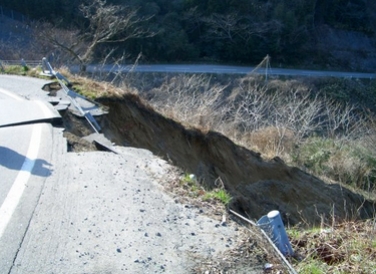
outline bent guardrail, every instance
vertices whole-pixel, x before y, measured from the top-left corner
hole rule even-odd
[[[80,105],[79,105],[75,99],[77,96],[86,100],[86,98],[82,96],[79,95],[69,88],[71,84],[68,79],[53,69],[51,65],[47,60],[48,59],[44,58],[42,60],[42,75],[43,75],[56,78],[62,88],[74,106],[85,118],[96,133],[100,133],[101,129],[101,128],[91,113],[87,111],[84,111]]]

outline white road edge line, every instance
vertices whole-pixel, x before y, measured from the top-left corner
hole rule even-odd
[[[16,100],[22,101],[20,100],[25,100],[25,99],[15,94],[4,89],[0,88],[0,92]]]
[[[47,117],[54,116],[54,114],[46,105],[43,101],[39,100],[35,100],[34,102],[38,104],[40,107],[46,118]],[[21,101],[25,100],[24,98],[15,94],[4,89],[0,88],[0,93],[2,93],[9,97],[10,97],[16,100]]]
[[[37,101],[33,101],[39,105],[41,109],[45,116],[46,117],[50,117],[51,115],[54,116],[54,115],[50,109],[46,106],[46,104],[39,100],[35,100]]]
[[[24,163],[4,201],[0,208],[0,238],[2,237],[5,230],[19,202],[26,187],[39,152],[40,141],[42,133],[42,124],[35,124],[33,128],[29,146]]]

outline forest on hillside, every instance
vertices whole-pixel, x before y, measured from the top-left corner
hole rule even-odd
[[[268,53],[275,64],[295,64],[321,66],[329,63],[334,67],[340,67],[365,70],[376,68],[376,62],[370,59],[376,55],[374,51],[376,36],[376,1],[370,0],[221,0],[107,0],[108,4],[127,6],[137,9],[138,16],[149,19],[142,24],[157,34],[152,37],[132,39],[115,46],[135,57],[141,52],[147,62],[191,62],[204,61],[228,63],[249,64],[257,63]],[[86,24],[78,7],[86,1],[66,0],[3,0],[2,5],[22,13],[34,20],[46,20],[68,28],[81,28]]]

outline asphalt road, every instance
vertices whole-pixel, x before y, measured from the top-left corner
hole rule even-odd
[[[50,123],[30,122],[26,125],[16,125],[0,127],[0,273],[169,273],[193,273],[192,268],[206,260],[215,260],[223,252],[234,247],[239,237],[244,237],[245,231],[230,219],[225,226],[221,224],[222,216],[211,217],[207,216],[208,208],[182,204],[163,191],[163,185],[170,177],[170,165],[146,150],[127,147],[113,147],[119,153],[102,152],[68,153],[66,141],[63,137],[63,129],[53,127]],[[3,90],[0,101],[22,98],[43,100],[46,95],[40,88],[46,81],[23,77],[0,76],[0,88]],[[263,273],[263,265],[259,263],[246,266],[246,273]],[[22,112],[22,108],[14,111]]]
[[[52,169],[51,162],[51,149],[53,141],[52,135],[53,129],[50,124],[41,122],[60,116],[50,106],[36,97],[36,101],[27,100],[23,95],[27,94],[24,87],[20,90],[24,92],[15,93],[7,88],[17,78],[5,76],[1,76],[0,85],[0,196],[0,273],[7,273],[12,266],[15,257],[22,242],[41,193],[46,178],[51,175]],[[40,84],[32,81],[29,85],[29,92],[37,89],[36,84],[40,88]],[[34,121],[30,124],[19,125],[24,121],[29,122]],[[25,83],[21,77],[18,84]],[[13,84],[13,88],[18,86]]]
[[[372,79],[376,78],[376,73],[345,72],[333,71],[300,70],[296,69],[274,68],[270,68],[267,70],[264,68],[259,68],[255,71],[255,67],[234,66],[216,65],[188,65],[178,64],[174,65],[166,64],[155,64],[157,65],[118,66],[104,65],[106,66],[95,65],[91,65],[87,67],[88,72],[105,71],[110,71],[117,72],[115,71],[128,72],[132,71],[137,72],[160,72],[167,73],[165,72],[196,73],[239,74],[248,74],[252,72],[261,74],[274,75],[294,76],[317,77],[326,77],[349,78],[359,78]],[[73,66],[71,71],[77,71],[78,67]]]

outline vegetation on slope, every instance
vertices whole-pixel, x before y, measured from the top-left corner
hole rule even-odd
[[[223,0],[219,1],[207,0],[157,0],[143,1],[107,0],[107,4],[126,6],[136,11],[139,18],[150,18],[139,25],[158,35],[143,39],[132,39],[122,43],[113,43],[110,48],[117,47],[117,55],[120,56],[125,52],[134,58],[142,53],[144,62],[181,62],[204,61],[253,64],[268,54],[272,57],[275,64],[289,65],[298,64],[326,66],[353,69],[369,69],[376,68],[372,56],[376,25],[376,3],[371,0],[315,0],[311,1],[299,0],[290,1],[272,0],[268,1],[260,0]],[[52,2],[47,0],[32,0],[28,1],[14,0],[5,0],[1,2],[5,7],[14,9],[25,14],[34,20],[45,20],[53,23],[55,27],[82,34],[88,31],[89,21],[80,10],[80,5],[92,1],[56,0]],[[108,47],[99,47],[95,53],[97,59],[103,58],[108,52]],[[55,49],[54,54],[59,54]]]
[[[203,133],[213,130],[221,132],[238,144],[257,151],[267,158],[280,157],[291,165],[295,165],[330,182],[336,182],[352,186],[353,190],[362,193],[367,198],[375,199],[375,170],[376,166],[374,145],[375,131],[375,120],[371,111],[365,111],[353,104],[333,100],[329,93],[312,92],[310,84],[304,81],[272,79],[268,82],[253,75],[236,79],[213,79],[217,76],[191,75],[155,75],[146,80],[144,76],[138,76],[130,73],[120,89],[116,88],[105,82],[94,82],[82,77],[73,78],[76,86],[83,91],[89,90],[98,96],[106,96],[110,93],[120,96],[128,91],[138,88],[139,96],[157,111],[168,117],[180,122],[189,128],[199,128]],[[311,216],[322,220],[317,229],[311,230],[295,227],[288,231],[298,256],[292,261],[302,273],[343,273],[355,271],[366,273],[375,268],[372,264],[376,251],[373,234],[375,227],[374,220],[352,222],[357,216],[357,212],[348,212],[349,218],[339,222],[334,211],[332,216]],[[321,92],[331,86],[336,87],[336,82],[330,78],[327,85],[321,82]],[[18,70],[23,74],[37,74],[34,70],[22,69]],[[351,94],[345,90],[339,90],[345,98]],[[368,87],[373,84],[364,82],[357,87]],[[183,184],[190,187],[190,191],[195,192],[188,182]],[[307,219],[303,218],[301,222],[312,223]],[[14,67],[9,67],[11,74],[15,71]],[[366,99],[371,94],[364,93]],[[365,239],[365,233],[370,236]]]
[[[187,128],[194,128],[205,134],[212,130],[223,134],[239,145],[259,152],[265,158],[285,161],[290,165],[296,166],[335,185],[339,183],[361,194],[368,199],[375,199],[376,165],[375,138],[375,85],[373,81],[327,79],[303,80],[273,79],[265,83],[263,79],[252,76],[236,79],[229,77],[225,80],[195,75],[155,75],[149,79],[129,75],[119,90],[104,82],[94,84],[84,78],[75,78],[75,84],[78,90],[93,97],[103,96],[111,92],[118,94],[137,88],[140,97],[155,110],[167,117],[183,124]],[[324,1],[311,1],[309,5],[304,1],[214,1],[176,0],[134,1],[108,0],[109,4],[128,5],[136,9],[140,18],[151,18],[139,25],[159,34],[145,39],[132,39],[124,43],[115,43],[117,56],[123,56],[124,51],[136,57],[142,50],[143,60],[176,62],[187,61],[209,61],[254,63],[267,54],[271,55],[275,64],[293,64],[326,65],[334,67],[356,69],[369,69],[373,67],[370,46],[375,37],[375,1],[340,0]],[[348,212],[348,218],[338,223],[334,209],[331,216],[324,216],[319,213],[311,218],[322,220],[318,229],[316,224],[312,231],[295,226],[288,231],[298,255],[293,261],[300,273],[373,273],[376,250],[374,234],[375,224],[372,215],[369,220],[353,222],[359,212]],[[43,19],[53,22],[55,29],[62,37],[74,40],[88,25],[79,10],[80,1],[60,0],[43,4],[43,0],[33,1],[4,0],[2,4],[22,12],[34,19]],[[32,44],[33,55],[53,53],[56,59],[63,58],[58,51],[45,41],[37,41],[43,44]],[[10,41],[1,44],[2,53],[23,58]],[[98,47],[93,56],[101,61],[114,48]],[[36,72],[22,67],[6,67],[5,71],[27,75]],[[229,200],[219,189],[208,194],[207,198]],[[185,183],[191,193],[199,193],[199,186]],[[313,223],[302,215],[302,222]]]

